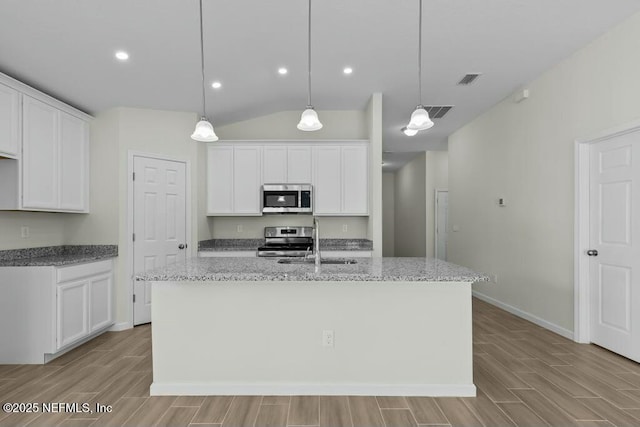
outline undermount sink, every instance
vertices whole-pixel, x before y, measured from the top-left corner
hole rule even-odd
[[[288,258],[286,259],[279,259],[277,263],[284,264],[314,264],[315,260],[311,258],[310,259],[298,258]],[[354,259],[322,259],[320,264],[335,264],[339,265],[346,264],[344,265],[351,264],[355,264],[358,262]]]

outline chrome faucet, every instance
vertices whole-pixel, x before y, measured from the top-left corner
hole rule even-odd
[[[313,228],[314,236],[314,256],[315,262],[316,272],[318,272],[320,267],[321,261],[320,249],[319,240],[320,242],[319,233],[319,223],[318,218],[314,215],[313,220],[314,230]]]

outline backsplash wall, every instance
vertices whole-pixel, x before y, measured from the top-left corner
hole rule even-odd
[[[61,245],[65,243],[65,225],[66,217],[70,215],[82,215],[80,214],[50,213],[39,212],[0,212],[0,250],[29,248],[36,247]],[[23,238],[21,231],[22,226],[29,227],[29,237]]]
[[[312,215],[266,215],[257,217],[208,217],[212,238],[262,238],[264,234],[264,227],[271,226],[313,226],[313,219]],[[318,217],[321,238],[367,238],[368,217]],[[345,224],[347,230],[343,232]],[[239,226],[242,231],[238,231]]]

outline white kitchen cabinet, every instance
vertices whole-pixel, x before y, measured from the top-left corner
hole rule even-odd
[[[340,214],[342,205],[341,146],[313,146],[313,180],[314,202],[314,215],[327,215]]]
[[[342,176],[342,208],[341,213],[345,215],[368,215],[368,210],[369,191],[368,182],[368,170],[369,166],[368,149],[367,145],[356,145],[354,146],[345,146],[341,147]]]
[[[58,170],[59,166],[58,147],[58,110],[44,102],[25,96],[23,100],[23,123],[22,196],[22,207],[38,209],[55,209],[58,205]]]
[[[60,210],[77,211],[84,211],[88,209],[87,196],[88,178],[88,126],[87,122],[60,111],[59,116],[60,134],[59,157],[59,205]]]
[[[89,334],[89,283],[85,280],[67,283],[57,286],[57,330],[56,349],[58,350]]]
[[[302,184],[307,184],[312,182],[312,148],[309,146],[292,145],[287,148],[287,183]]]
[[[314,214],[328,216],[368,216],[368,207],[369,193],[368,186],[369,176],[368,172],[369,166],[368,147],[367,143],[354,143],[350,144],[322,145],[313,145],[313,174],[314,196],[315,201]]]
[[[16,158],[19,154],[20,128],[20,96],[19,91],[0,83],[0,157]]]
[[[262,147],[258,146],[234,146],[233,179],[233,185],[234,213],[241,215],[261,215],[261,187],[262,171],[261,169]]]
[[[62,211],[87,211],[88,167],[88,127],[86,121],[82,120],[34,98],[23,96],[23,123],[22,208]]]
[[[240,146],[212,144],[208,146],[207,157],[207,214],[213,216],[248,216],[261,215],[261,204],[260,200],[262,173],[262,146]]]
[[[312,151],[310,146],[296,145],[273,146],[265,144],[263,150],[263,184],[280,184],[284,183],[301,184],[308,184],[312,182],[312,164],[311,155]]]
[[[263,175],[262,184],[280,184],[289,182],[287,179],[287,169],[288,165],[287,146],[270,146],[266,145],[263,149]]]
[[[22,210],[89,213],[89,116],[11,78],[0,73],[0,160],[0,210]]]
[[[3,344],[0,348],[0,364],[40,364],[45,363],[92,337],[105,331],[114,324],[113,307],[113,261],[109,259],[89,263],[60,267],[49,266],[25,267],[0,267],[0,340]]]
[[[224,215],[233,213],[233,147],[229,146],[209,145],[207,149],[207,212],[211,215]]]

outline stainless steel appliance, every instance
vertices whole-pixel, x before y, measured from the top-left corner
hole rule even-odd
[[[305,257],[306,255],[313,254],[314,246],[313,227],[265,227],[264,235],[265,237],[265,245],[258,248],[258,256],[263,257]]]
[[[269,214],[301,213],[312,214],[313,210],[312,201],[312,186],[309,184],[264,184],[262,187],[262,213]]]

